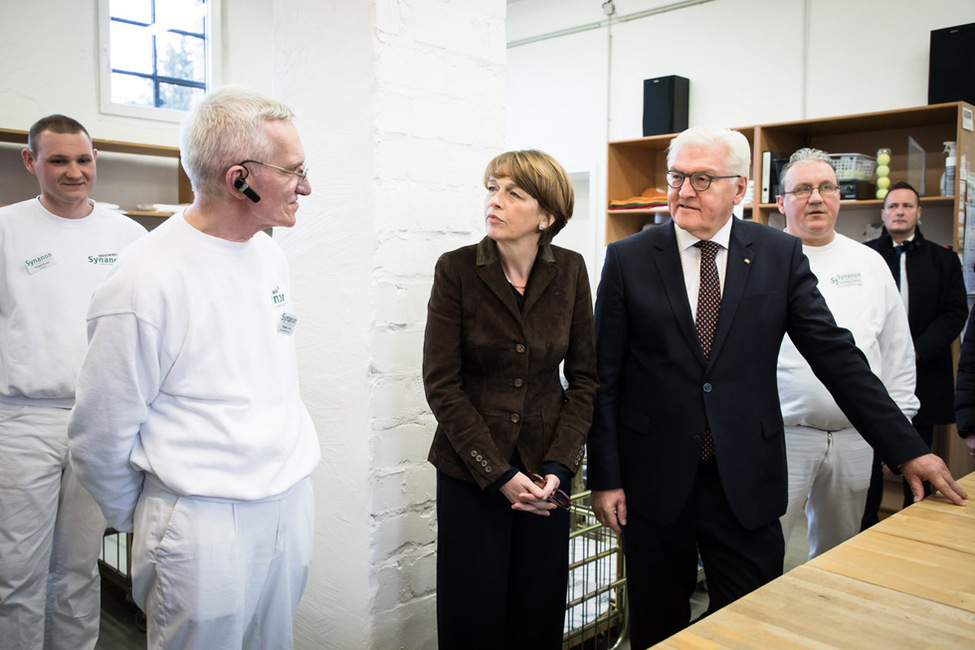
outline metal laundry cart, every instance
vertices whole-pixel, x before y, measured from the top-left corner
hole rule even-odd
[[[563,649],[608,650],[617,647],[626,635],[628,620],[625,589],[625,568],[622,548],[617,534],[597,521],[590,504],[590,490],[576,492],[574,485],[570,511],[570,561]],[[582,471],[576,477],[580,489],[583,481]]]
[[[103,536],[101,552],[99,558],[99,567],[102,578],[109,580],[130,594],[131,588],[131,559],[132,537],[130,533],[121,533],[109,527]]]
[[[129,602],[134,602],[132,598],[131,566],[132,534],[119,532],[112,528],[107,528],[102,539],[102,545],[98,563],[102,579],[109,581],[124,591]],[[144,613],[136,607],[134,616],[137,629],[146,632],[146,618]]]

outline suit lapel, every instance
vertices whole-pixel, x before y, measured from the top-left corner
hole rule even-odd
[[[521,322],[521,315],[511,288],[504,276],[499,264],[490,264],[490,265],[479,267],[477,273],[481,280],[512,315],[516,321]]]
[[[540,253],[531,272],[531,279],[525,294],[525,300],[522,313],[522,316],[527,315],[536,304],[549,285],[554,279],[557,274],[557,269],[555,264],[542,259]]]
[[[493,294],[500,300],[520,324],[523,318],[538,302],[540,298],[557,275],[558,271],[550,247],[541,247],[532,271],[529,286],[525,293],[523,309],[519,311],[517,301],[500,265],[496,248],[488,238],[484,238],[477,248],[477,274]]]
[[[742,229],[737,227],[737,222],[733,222],[730,237],[724,284],[718,321],[712,343],[711,354],[709,358],[712,363],[720,353],[721,347],[729,332],[741,299],[754,259],[754,254],[751,248],[752,241]]]
[[[512,315],[519,324],[521,321],[521,314],[511,288],[500,265],[497,251],[493,242],[488,237],[484,237],[478,245],[476,255],[476,272],[479,278]]]
[[[684,335],[688,344],[695,352],[703,365],[705,361],[693,319],[685,285],[680,253],[677,243],[673,222],[669,222],[658,229],[660,235],[654,242],[656,253],[653,258],[673,314],[678,322],[678,328]]]

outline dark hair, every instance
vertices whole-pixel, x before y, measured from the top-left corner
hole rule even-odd
[[[42,118],[34,123],[31,127],[28,134],[28,147],[32,154],[37,155],[37,139],[43,131],[49,131],[54,133],[69,134],[83,132],[88,138],[90,144],[91,142],[91,136],[82,124],[76,120],[61,114],[55,114]]]
[[[484,176],[484,183],[486,187],[491,177],[511,179],[537,201],[541,209],[553,217],[554,223],[542,233],[539,239],[540,244],[550,243],[554,237],[567,223],[573,214],[574,204],[574,191],[567,174],[560,164],[548,154],[537,150],[507,151],[495,157],[487,166]]]
[[[899,190],[903,189],[908,190],[914,193],[919,206],[919,200],[920,198],[918,193],[914,187],[908,183],[904,181],[899,181],[891,186],[888,190],[887,194],[884,198],[884,203],[883,207],[886,208],[887,206],[887,197],[895,190]]]

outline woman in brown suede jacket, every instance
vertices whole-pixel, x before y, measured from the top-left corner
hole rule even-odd
[[[553,158],[539,151],[515,151],[499,155],[486,167],[485,238],[479,243],[444,254],[436,265],[425,334],[423,372],[427,400],[439,424],[428,457],[437,469],[438,553],[438,631],[440,648],[561,648],[566,598],[569,522],[565,492],[582,461],[597,387],[591,295],[584,259],[578,254],[549,244],[573,214],[574,192],[565,171]],[[560,363],[568,386],[560,382]]]

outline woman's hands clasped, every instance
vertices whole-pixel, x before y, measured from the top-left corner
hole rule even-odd
[[[500,488],[501,492],[512,504],[512,509],[542,516],[550,516],[550,511],[560,507],[568,509],[568,497],[559,489],[560,479],[553,474],[548,474],[544,479],[536,474],[528,475],[520,471]]]

